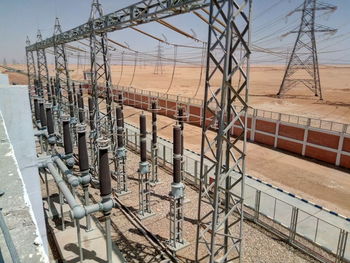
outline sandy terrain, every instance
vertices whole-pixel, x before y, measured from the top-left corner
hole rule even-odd
[[[278,99],[275,95],[278,90],[284,74],[284,66],[252,66],[251,73],[249,104],[255,108],[305,116],[314,118],[318,118],[346,123],[350,123],[350,65],[348,66],[321,66],[320,70],[322,87],[324,96],[324,101],[319,101],[307,88],[300,88],[292,90],[284,99]],[[112,65],[112,79],[114,84],[119,84],[123,86],[133,86],[134,88],[155,91],[166,92],[170,86],[168,93],[178,95],[203,99],[204,85],[203,81],[205,70],[196,96],[195,95],[199,85],[200,67],[184,67],[180,66],[176,68],[173,82],[170,88],[172,66],[164,66],[164,75],[154,74],[154,66],[137,66],[136,69],[134,79],[133,78],[134,66],[123,66],[123,74],[121,74],[121,66],[117,65]],[[83,71],[89,69],[88,65],[78,67],[75,65],[70,65],[71,75],[73,79],[83,79]],[[18,74],[11,74],[10,77],[14,82],[25,84],[26,80],[24,76],[19,77]],[[21,69],[26,69],[25,65],[17,65],[13,67]],[[54,76],[53,67],[54,66],[50,65],[50,75]],[[220,79],[216,78],[214,83],[219,85]]]
[[[350,176],[348,172],[337,170],[332,167],[314,163],[300,157],[293,156],[254,144],[248,143],[248,173],[259,178],[347,216],[350,216]],[[350,123],[350,85],[349,77],[350,67],[321,67],[324,91],[324,102],[320,102],[307,90],[294,90],[292,94],[304,94],[282,100],[273,97],[283,73],[282,67],[253,67],[252,72],[250,103],[253,107],[331,120]],[[166,68],[166,73],[160,76],[153,74],[153,67],[143,67],[137,68],[133,84],[135,88],[165,92],[169,86],[171,68]],[[168,94],[176,94],[193,97],[198,83],[199,68],[177,68],[174,83]],[[186,125],[185,147],[200,152],[200,138],[201,132],[200,128]],[[124,68],[124,73],[119,85],[129,85],[132,77],[132,67]],[[10,74],[11,81],[19,83],[26,82],[25,76],[17,74]],[[158,135],[171,139],[172,130],[170,126],[160,131]],[[159,128],[166,126],[174,121],[170,119],[159,116]],[[113,66],[113,73],[114,83],[117,83],[120,75],[119,66]],[[74,80],[82,77],[81,71],[84,69],[81,67],[78,72],[74,70],[71,75]],[[138,116],[135,115],[126,119],[126,121],[138,125]],[[135,109],[126,106],[125,116],[135,113]],[[204,89],[200,89],[197,97],[201,98]]]

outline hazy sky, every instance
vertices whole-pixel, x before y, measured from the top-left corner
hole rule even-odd
[[[56,16],[60,18],[63,30],[70,29],[87,21],[89,16],[91,0],[0,0],[0,64],[5,57],[8,63],[14,59],[23,63],[25,54],[25,41],[27,34],[31,41],[35,42],[37,29],[41,30],[44,38],[52,35],[54,22]],[[300,22],[300,13],[296,13],[287,19],[286,15],[292,10],[303,2],[303,0],[254,0],[253,17],[253,31],[252,35],[253,43],[260,47],[271,49],[277,52],[282,52],[279,56],[260,53],[254,53],[252,58],[255,63],[285,63],[286,52],[292,48],[296,34],[281,38],[283,34],[297,27]],[[338,6],[338,10],[331,14],[324,14],[318,13],[317,23],[338,29],[337,33],[333,36],[322,34],[318,35],[318,49],[321,63],[350,63],[350,0],[323,0]],[[155,52],[158,44],[155,40],[146,37],[130,29],[112,33],[109,37],[122,43],[126,42],[133,49],[145,52]],[[206,41],[207,27],[199,18],[192,14],[188,14],[166,20],[191,34],[191,28],[201,40]],[[169,42],[185,44],[193,44],[193,41],[165,28],[157,23],[139,26],[143,30],[161,37],[163,33]],[[138,1],[117,0],[100,0],[106,14]],[[180,57],[196,56],[197,58],[201,56],[192,52],[179,50],[178,51]],[[174,47],[164,46],[164,52],[166,56],[172,56]]]

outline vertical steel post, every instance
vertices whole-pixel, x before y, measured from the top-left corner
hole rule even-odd
[[[44,98],[44,88],[42,87],[46,86],[47,83],[49,83],[49,74],[48,70],[46,54],[45,49],[38,49],[36,50],[37,54],[38,76],[38,89],[39,93],[38,95],[43,98]],[[37,40],[38,42],[42,41],[42,36],[40,30],[39,30],[37,34]]]

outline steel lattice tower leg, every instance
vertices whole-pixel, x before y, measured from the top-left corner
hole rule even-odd
[[[93,101],[93,116],[95,124],[95,129],[93,135],[93,144],[96,148],[96,140],[100,137],[106,136],[110,138],[114,155],[116,150],[116,144],[114,132],[114,126],[112,117],[113,105],[112,83],[110,67],[110,59],[108,47],[108,40],[106,32],[100,33],[96,33],[94,29],[95,25],[92,21],[103,16],[103,10],[98,0],[93,0],[90,16],[90,24],[92,31],[90,38],[91,74],[92,93]],[[103,92],[105,92],[106,111],[104,114],[100,109],[100,104],[104,101],[99,98],[103,95],[99,89],[99,85],[103,85]],[[102,126],[103,122],[107,122],[107,129],[106,133],[102,133]],[[97,159],[94,160],[93,167],[97,167]],[[113,160],[116,168],[116,157],[114,156]]]
[[[331,5],[320,3],[316,0],[305,0],[303,5],[292,11],[289,15],[293,14],[295,12],[302,12],[301,22],[299,30],[293,30],[284,35],[285,36],[292,33],[297,33],[297,38],[284,75],[283,81],[277,94],[279,97],[283,97],[289,90],[298,86],[304,86],[312,91],[316,97],[318,95],[321,101],[323,99],[322,94],[316,43],[315,32],[323,32],[334,33],[336,30],[323,26],[315,24],[316,11],[321,10],[325,11],[328,10],[332,11],[336,9],[336,7]]]
[[[61,116],[63,113],[66,114],[70,112],[70,107],[72,102],[69,101],[69,95],[71,92],[71,84],[69,71],[68,66],[68,62],[65,48],[65,44],[60,44],[56,38],[56,36],[62,33],[61,25],[58,18],[56,18],[54,28],[54,46],[55,68],[56,77],[55,86],[55,93],[57,105],[55,108],[55,114],[57,117],[58,127],[61,127]],[[77,120],[74,115],[70,114],[71,119],[70,120],[73,130],[75,130],[75,126],[77,122]]]
[[[47,62],[46,54],[45,49],[38,49],[36,50],[37,54],[38,74],[38,89],[39,94],[37,94],[43,98],[44,98],[44,87],[46,87],[46,84],[49,83],[49,76]],[[37,36],[37,42],[43,41],[42,40],[42,36],[40,31],[38,31]]]
[[[32,101],[31,97],[32,91],[33,86],[36,85],[36,75],[37,77],[36,71],[34,55],[33,51],[27,51],[26,49],[26,60],[27,64],[28,80],[28,89],[30,101],[31,109],[32,107]],[[28,37],[27,37],[26,41],[26,45],[28,46],[30,45],[30,41]],[[37,90],[34,91],[37,92]]]
[[[198,224],[196,246],[196,262],[228,262],[241,261],[242,253],[243,227],[243,204],[245,173],[245,167],[248,97],[248,91],[250,44],[250,20],[251,0],[234,0],[220,1],[212,0],[210,7],[206,78],[202,126],[201,162],[200,169],[200,186],[198,210]],[[234,124],[240,126],[234,130],[239,130],[239,135],[234,138],[232,132]],[[216,136],[212,139],[210,128],[216,128]],[[215,86],[215,80],[221,78],[221,86]],[[219,24],[224,24],[225,28],[221,30],[216,30],[223,27]],[[209,178],[213,172],[215,178]]]

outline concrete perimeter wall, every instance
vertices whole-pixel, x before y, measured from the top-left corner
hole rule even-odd
[[[299,155],[308,157],[334,165],[346,168],[350,168],[350,125],[316,119],[249,108],[248,113],[248,132],[247,137],[250,141],[279,149]],[[185,106],[187,113],[187,122],[200,127],[202,123],[202,100],[194,99],[178,96],[142,90],[138,90],[130,87],[119,87],[112,92],[116,95],[121,92],[123,95],[125,105],[131,106],[146,110],[150,108],[150,103],[153,98],[157,98],[160,109],[159,114],[173,118],[176,113],[176,109],[178,105]],[[242,130],[238,121],[232,129],[232,135],[239,135]],[[84,84],[84,88],[88,89],[91,95],[91,89],[88,84]]]
[[[37,159],[35,147],[34,134],[31,117],[30,105],[28,91],[28,86],[12,86],[8,85],[0,87],[0,111],[2,114],[10,141],[13,147],[15,155],[28,196],[35,219],[43,244],[46,254],[48,250],[48,245],[45,220],[44,216],[40,183],[40,178],[38,172]]]

